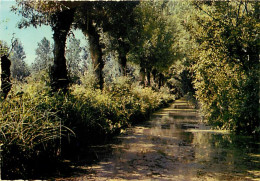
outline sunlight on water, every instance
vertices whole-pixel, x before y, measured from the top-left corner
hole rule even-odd
[[[152,179],[165,180],[260,180],[260,151],[259,140],[250,137],[236,136],[227,131],[214,130],[202,123],[196,109],[184,99],[177,101],[168,108],[163,109],[154,114],[151,120],[138,125],[128,130],[117,138],[117,142],[109,147],[104,146],[103,150],[99,152],[93,148],[93,150],[101,162],[85,167],[93,173],[82,176],[75,176],[70,179],[75,180],[80,180],[84,179],[101,180],[148,180]],[[103,151],[108,147],[108,151]]]

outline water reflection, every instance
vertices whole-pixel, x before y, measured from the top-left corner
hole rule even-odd
[[[74,176],[69,179],[73,180],[103,180],[112,179],[117,180],[128,179],[143,180],[147,179],[170,180],[260,180],[260,140],[250,137],[238,136],[225,132],[211,130],[209,126],[207,126],[200,122],[200,118],[194,106],[191,105],[184,99],[177,101],[170,107],[155,113],[150,121],[136,126],[117,138],[117,143],[103,146],[100,151],[94,151],[99,162],[92,165],[86,164],[77,167],[85,170],[92,170],[91,174],[82,174],[79,176]]]

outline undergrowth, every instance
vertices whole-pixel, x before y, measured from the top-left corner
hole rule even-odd
[[[76,150],[83,145],[87,145],[101,143],[115,135],[119,134],[121,130],[136,122],[148,119],[151,113],[174,99],[174,96],[169,94],[166,88],[159,92],[155,92],[150,87],[143,88],[136,83],[132,83],[129,78],[120,78],[111,84],[105,86],[103,91],[96,89],[84,82],[79,85],[71,85],[69,92],[66,94],[51,92],[48,80],[48,76],[44,71],[42,73],[29,78],[26,83],[15,84],[10,94],[6,100],[1,102],[0,107],[1,112],[0,119],[0,128],[3,153],[3,177],[10,179],[39,177],[41,171],[47,167],[51,170],[56,164],[49,164],[56,161],[71,150]]]

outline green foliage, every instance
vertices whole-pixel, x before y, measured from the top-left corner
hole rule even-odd
[[[105,83],[108,84],[112,82],[118,78],[118,77],[122,75],[122,71],[120,71],[120,66],[118,62],[118,58],[116,57],[116,53],[110,53],[106,58],[104,67],[103,72],[105,79]]]
[[[4,159],[2,173],[6,176],[14,176],[17,174],[19,178],[26,178],[25,173],[34,175],[36,167],[30,168],[28,166],[39,159],[39,158],[46,157],[50,160],[56,157],[60,146],[59,141],[62,135],[66,132],[64,128],[61,124],[60,119],[57,115],[57,111],[55,111],[50,107],[45,106],[49,103],[51,98],[44,90],[40,91],[36,88],[38,87],[42,88],[42,84],[36,83],[37,84],[22,85],[27,89],[23,89],[24,92],[17,92],[13,90],[11,95],[4,101],[0,105],[0,122],[1,142],[3,151],[2,154]],[[30,170],[30,172],[25,172],[25,170]],[[13,89],[19,90],[19,88],[15,88]]]
[[[224,129],[229,129],[238,132],[245,132],[251,134],[259,127],[259,115],[258,111],[259,103],[259,41],[256,27],[260,27],[257,19],[256,12],[257,2],[252,2],[248,3],[247,2],[218,2],[212,3],[212,6],[206,6],[204,3],[200,4],[195,3],[203,12],[207,13],[206,16],[196,16],[199,26],[196,35],[199,46],[193,54],[196,62],[192,68],[195,74],[195,79],[194,83],[197,96],[202,106],[202,110],[206,118],[217,127]]]
[[[66,60],[68,72],[70,77],[73,79],[80,76],[80,72],[82,72],[82,62],[81,53],[83,49],[80,45],[80,39],[76,39],[75,37],[70,37],[68,40],[68,46],[65,53],[66,53]]]
[[[43,72],[32,77],[27,78],[27,83],[23,83],[15,84],[7,100],[1,102],[0,109],[1,107],[1,114],[0,118],[1,124],[1,131],[3,138],[2,140],[5,145],[14,144],[21,146],[25,149],[33,149],[35,145],[40,144],[46,142],[50,139],[60,137],[60,120],[57,115],[57,111],[53,110],[52,108],[47,106],[50,102],[55,100],[49,95],[50,89],[45,79],[48,79],[48,75],[44,70]]]
[[[149,88],[144,88],[134,85],[128,78],[122,77],[107,87],[102,91],[90,86],[88,81],[81,85],[72,85],[68,94],[56,93],[51,93],[49,74],[45,70],[28,78],[26,83],[15,84],[11,94],[6,100],[1,103],[0,108],[1,112],[0,119],[0,126],[1,138],[3,145],[3,153],[5,160],[5,174],[9,174],[16,169],[15,173],[23,172],[31,170],[30,163],[45,157],[45,162],[52,160],[59,155],[61,150],[65,153],[70,150],[77,149],[79,145],[88,144],[96,144],[102,142],[119,133],[124,128],[137,121],[142,121],[148,118],[153,111],[173,100],[174,96],[169,95],[167,90],[160,92],[156,92]],[[16,152],[22,153],[15,156]],[[15,166],[9,166],[15,162]],[[36,172],[32,171],[32,175]]]
[[[51,45],[50,46],[50,42],[45,36],[38,44],[38,46],[35,52],[37,56],[32,66],[32,69],[37,72],[41,71],[45,69],[48,69],[51,64],[52,66],[53,58],[53,49]]]
[[[7,55],[8,53],[8,47],[6,42],[0,40],[0,57],[4,56],[2,55]]]
[[[1,131],[2,141],[4,145],[8,146],[14,144],[18,145],[24,149],[32,149],[39,144],[43,144],[60,136],[59,131],[59,124],[56,114],[49,109],[47,109],[43,112],[39,111],[39,108],[43,106],[42,104],[43,100],[36,100],[28,94],[24,94],[23,96],[18,96],[12,99],[7,103],[6,101],[1,104]]]
[[[96,140],[97,138],[104,139],[105,135],[110,135],[116,133],[136,119],[139,115],[139,120],[148,118],[149,114],[156,109],[174,98],[165,92],[156,93],[150,88],[143,88],[135,86],[132,86],[130,79],[123,77],[118,79],[111,85],[106,87],[103,92],[95,89],[92,89],[83,85],[74,85],[71,89],[71,102],[76,102],[68,106],[70,107],[65,111],[68,115],[69,110],[73,112],[73,120],[69,120],[69,124],[68,127],[74,127],[82,130],[78,131],[74,130],[76,134],[85,134],[85,138],[95,135]]]
[[[11,63],[11,76],[15,79],[19,81],[25,80],[24,79],[24,78],[30,75],[29,67],[28,66],[25,62],[24,60],[26,57],[24,50],[24,49],[21,42],[17,39],[16,39],[13,44],[13,50],[10,57]]]
[[[177,57],[178,49],[176,42],[176,30],[174,26],[174,23],[171,18],[167,14],[166,8],[163,8],[167,3],[161,1],[159,2],[143,2],[135,8],[136,25],[132,32],[131,36],[132,42],[132,48],[128,55],[130,60],[140,64],[140,66],[149,70],[150,71],[155,68],[161,72],[168,69],[175,59]]]
[[[97,21],[103,29],[104,33],[102,39],[102,43],[104,43],[106,48],[106,51],[117,51],[118,55],[118,61],[120,65],[121,71],[122,74],[125,75],[126,63],[126,54],[129,52],[130,48],[130,44],[131,40],[129,35],[135,26],[134,15],[134,8],[140,3],[137,1],[119,1],[117,2],[107,2],[103,4],[103,7],[106,7],[101,9],[106,10],[104,11],[102,20]]]

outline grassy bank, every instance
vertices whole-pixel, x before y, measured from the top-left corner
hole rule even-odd
[[[144,88],[140,86],[126,78],[122,78],[112,84],[106,86],[104,90],[102,91],[86,84],[76,85],[72,85],[68,94],[57,93],[55,94],[51,93],[48,82],[38,79],[30,78],[27,83],[14,86],[11,94],[6,100],[1,102],[0,109],[0,127],[3,152],[3,166],[2,171],[4,179],[19,178],[27,179],[30,178],[39,178],[42,172],[51,172],[55,167],[64,154],[69,153],[74,150],[79,149],[82,145],[95,144],[101,143],[120,133],[122,129],[126,128],[134,122],[142,121],[148,119],[151,113],[174,99],[174,96],[170,95],[166,88],[162,89],[158,92],[153,91],[152,88]]]

